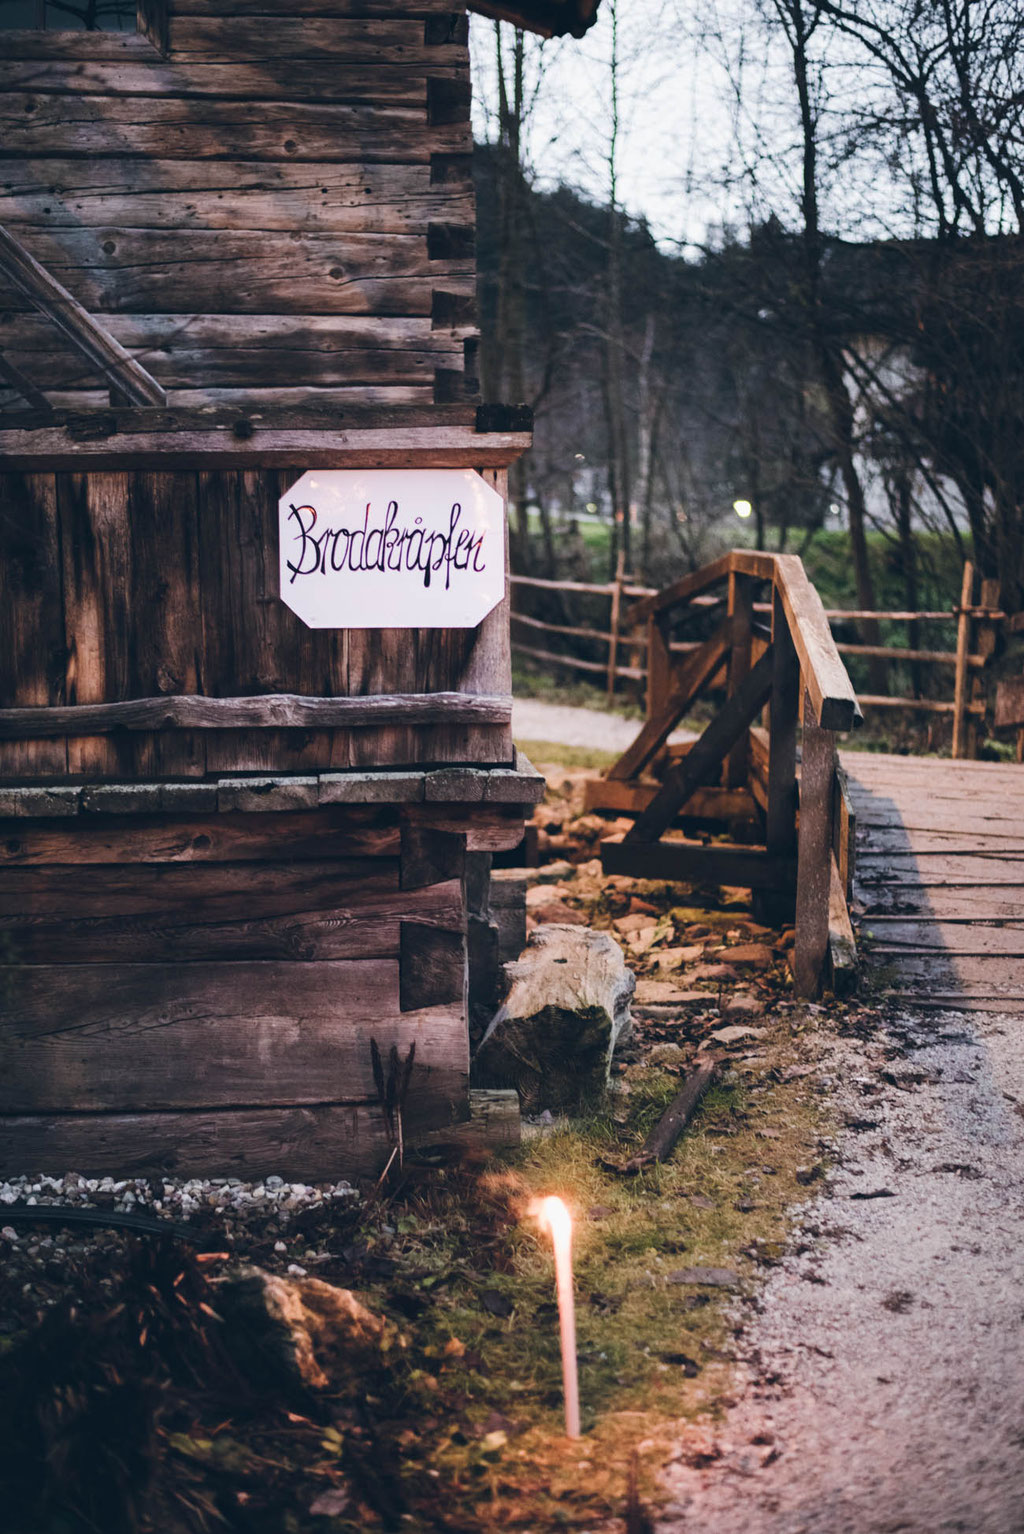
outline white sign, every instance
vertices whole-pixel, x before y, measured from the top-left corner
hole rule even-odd
[[[502,497],[472,469],[380,470],[308,470],[279,501],[281,599],[311,628],[466,628],[475,626],[503,599],[505,588],[504,509]]]

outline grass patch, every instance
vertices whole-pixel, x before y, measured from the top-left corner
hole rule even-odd
[[[771,1018],[771,1045],[756,1060],[741,1061],[708,1096],[698,1118],[668,1163],[627,1180],[605,1167],[635,1151],[679,1087],[677,1076],[634,1066],[600,1112],[533,1139],[501,1165],[470,1176],[454,1170],[408,1186],[380,1218],[372,1240],[405,1277],[363,1289],[369,1302],[404,1325],[409,1342],[375,1410],[380,1432],[400,1446],[404,1499],[426,1526],[464,1530],[584,1528],[622,1512],[631,1460],[637,1450],[648,1495],[667,1444],[676,1445],[698,1419],[720,1411],[729,1380],[732,1309],[755,1287],[762,1264],[776,1260],[789,1231],[789,1209],[808,1195],[795,1175],[820,1155],[821,1109],[803,1074],[786,1075],[786,1064],[809,1052],[799,1011]],[[561,1194],[576,1216],[577,1317],[584,1438],[570,1447],[562,1435],[562,1401],[551,1253],[527,1214],[532,1197]],[[674,1281],[673,1274],[690,1267],[725,1267],[738,1275],[737,1291]],[[365,1526],[341,1518],[338,1531]]]
[[[515,745],[535,764],[556,765],[568,768],[590,768],[600,770],[612,765],[622,753],[602,750],[587,746],[572,746],[550,741],[526,740],[517,740]]]

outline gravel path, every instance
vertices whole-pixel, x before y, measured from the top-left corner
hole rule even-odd
[[[623,752],[635,739],[640,728],[640,722],[588,708],[556,705],[532,699],[514,699],[512,721],[513,736],[518,740],[556,742],[566,745]],[[672,741],[696,738],[692,732],[680,729],[669,737]]]
[[[807,1206],[792,1251],[739,1320],[740,1399],[717,1432],[711,1430],[703,1469],[691,1449],[667,1473],[672,1500],[657,1527],[664,1534],[864,1534],[1021,1534],[1024,1520],[1024,1020],[1003,1015],[901,1014],[874,1036],[825,1038],[822,1083],[845,1126],[836,1144],[839,1161],[823,1197]]]

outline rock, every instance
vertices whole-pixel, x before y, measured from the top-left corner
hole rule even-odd
[[[703,946],[698,944],[661,949],[657,955],[657,966],[659,970],[670,970],[677,969],[685,965],[699,961],[703,956]]]
[[[614,1048],[631,1030],[630,1004],[635,982],[614,939],[608,933],[563,924],[536,927],[518,961],[504,966],[509,986],[507,999],[492,1022],[474,1057],[473,1080],[476,1085],[515,1086],[525,1111],[574,1111],[606,1089]]]
[[[762,970],[771,966],[775,957],[772,948],[760,943],[748,943],[734,946],[728,949],[727,954],[729,963]]]
[[[748,1022],[763,1015],[764,1003],[756,996],[745,993],[736,993],[722,1004],[721,1014],[725,1022],[735,1023]]]
[[[636,983],[635,999],[636,1005],[657,1005],[693,1003],[707,1005],[712,999],[708,992],[688,991],[671,981],[643,979]]]
[[[624,935],[634,933],[656,925],[656,921],[652,922],[649,915],[639,911],[633,911],[633,913],[614,921],[613,925],[616,931]]]
[[[699,964],[686,978],[695,981],[711,981],[722,982],[736,979],[736,973],[728,964],[720,963]]]
[[[355,1385],[364,1374],[368,1357],[378,1356],[395,1338],[391,1325],[368,1310],[349,1291],[310,1277],[282,1278],[252,1266],[226,1277],[217,1286],[217,1310],[223,1321],[225,1343],[245,1374],[269,1385],[283,1378],[314,1389],[338,1389],[347,1379]]]
[[[710,1035],[711,1039],[724,1045],[729,1045],[751,1038],[759,1038],[765,1035],[766,1029],[731,1025],[713,1031]]]
[[[709,1267],[692,1267],[677,1270],[667,1275],[667,1282],[674,1284],[716,1287],[737,1287],[740,1282],[739,1275],[733,1271],[725,1268]]]
[[[689,1058],[687,1051],[677,1044],[669,1043],[661,1043],[654,1046],[650,1051],[648,1057],[648,1062],[651,1066],[676,1068],[685,1065]]]
[[[533,908],[530,914],[535,922],[545,925],[560,924],[564,925],[587,926],[587,918],[584,914],[560,901],[554,900]]]

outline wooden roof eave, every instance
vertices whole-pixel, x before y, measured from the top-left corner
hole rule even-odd
[[[596,21],[600,0],[469,0],[468,10],[494,20],[505,21],[521,29],[533,32],[545,38],[568,36],[581,39]]]

